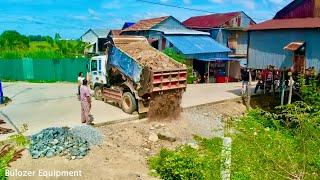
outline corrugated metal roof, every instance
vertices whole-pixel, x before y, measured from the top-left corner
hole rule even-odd
[[[284,50],[295,51],[297,50],[305,44],[305,42],[292,42],[290,43],[284,47]]]
[[[282,9],[276,13],[274,19],[282,19],[295,18],[299,18],[314,17],[314,15],[315,7],[314,9],[315,1],[313,0],[294,0]]]
[[[145,30],[149,30],[156,25],[160,23],[169,17],[171,16],[164,16],[166,17],[162,17],[150,19],[141,20],[139,21],[135,24],[123,30],[124,31],[132,31]]]
[[[157,29],[150,29],[152,30],[162,32],[166,35],[180,35],[178,34],[185,35],[210,35],[210,33],[200,31],[192,30],[185,28],[187,29],[169,29],[159,28]]]
[[[228,48],[220,44],[210,37],[208,36],[178,35],[166,35],[165,37],[169,42],[173,44],[173,46],[186,55],[191,54],[212,53],[230,52],[231,50]]]
[[[251,31],[256,30],[264,30],[283,29],[294,29],[313,28],[320,28],[320,18],[295,18],[291,19],[279,19],[269,20],[256,25],[250,26],[249,30]]]
[[[111,30],[111,35],[114,36],[120,36],[121,30]]]
[[[100,38],[106,38],[108,35],[110,31],[109,29],[90,29]]]
[[[217,57],[219,58],[202,59],[199,59],[197,60],[209,62],[224,61],[224,62],[231,61],[236,61],[240,62],[240,60],[238,59],[226,57],[222,58]]]
[[[220,13],[208,15],[191,17],[182,23],[187,27],[197,29],[197,28],[200,29],[205,28],[203,29],[210,28],[219,27],[223,25],[228,21],[237,16],[241,14],[241,12],[233,12],[229,13]]]

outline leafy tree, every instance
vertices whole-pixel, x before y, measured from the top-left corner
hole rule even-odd
[[[26,36],[22,35],[16,31],[12,30],[8,30],[10,31],[4,31],[0,36],[0,49],[4,50],[9,49],[9,50],[18,49],[25,49],[29,47],[29,40]]]
[[[57,41],[61,39],[61,37],[59,33],[55,33],[55,35],[54,40]]]

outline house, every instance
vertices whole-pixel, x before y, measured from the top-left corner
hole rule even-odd
[[[320,37],[320,26],[319,7],[320,0],[295,0],[278,12],[273,19],[254,25],[249,28],[248,65],[249,67],[257,69],[265,69],[269,64],[284,70],[291,68],[296,72],[304,72],[307,68],[314,67],[319,73],[320,67],[320,53],[319,49]]]
[[[86,43],[87,43],[87,48],[86,46],[85,53],[88,54],[97,54],[95,55],[103,54],[104,50],[104,44],[106,43],[108,34],[110,33],[110,30],[106,29],[90,29],[84,33],[80,38],[80,40]]]
[[[196,30],[207,32],[209,32],[214,39],[225,46],[229,47],[233,51],[229,55],[229,57],[236,58],[247,58],[247,49],[248,39],[246,30],[250,25],[257,24],[248,15],[241,11],[239,12],[221,13],[199,16],[192,17],[184,21],[183,24],[187,27]]]
[[[109,36],[113,37],[120,36],[121,30],[111,30],[108,35]]]
[[[276,13],[274,19],[281,19],[298,18],[302,18],[319,17],[320,15],[320,1],[318,0],[294,0],[280,11]]]
[[[194,70],[202,77],[206,74],[210,74],[209,65],[211,61],[222,60],[227,60],[230,49],[220,44],[211,37],[210,38],[210,33],[190,29],[186,27],[179,21],[175,18],[171,16],[162,17],[142,20],[133,25],[128,28],[124,29],[121,33],[121,35],[134,35],[143,36],[147,38],[153,47],[157,48],[159,50],[163,50],[166,48],[173,48],[178,52],[184,55],[188,60],[189,64],[193,65]]]

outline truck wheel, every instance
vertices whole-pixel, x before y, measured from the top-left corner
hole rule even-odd
[[[129,114],[132,114],[135,110],[136,112],[137,106],[137,105],[136,101],[134,97],[130,92],[125,92],[127,93],[124,93],[122,98],[121,105],[123,111]]]
[[[102,100],[102,88],[100,86],[96,86],[94,89],[94,96],[96,100]]]

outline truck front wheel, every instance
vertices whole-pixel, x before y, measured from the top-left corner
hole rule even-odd
[[[123,111],[129,114],[132,114],[135,110],[136,112],[137,106],[137,105],[136,101],[134,97],[131,92],[128,92],[124,93],[122,97],[121,106]]]
[[[102,100],[102,88],[100,86],[96,86],[94,89],[94,96],[96,100]]]

